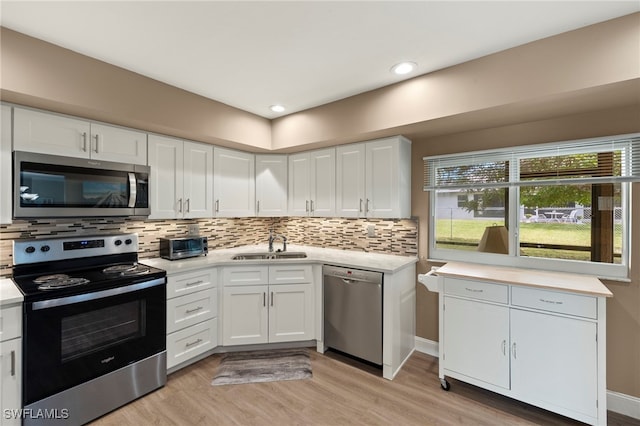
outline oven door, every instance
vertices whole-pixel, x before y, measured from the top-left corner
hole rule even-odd
[[[149,167],[145,166],[49,155],[15,151],[14,156],[14,217],[67,217],[90,216],[130,216],[149,215],[148,188]]]
[[[162,277],[126,286],[84,294],[29,303],[25,303],[24,336],[23,402],[25,406],[54,394],[166,350],[166,278]]]

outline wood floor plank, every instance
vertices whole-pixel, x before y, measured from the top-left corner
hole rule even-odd
[[[383,379],[379,370],[336,353],[320,354],[310,349],[313,377],[307,380],[216,386],[210,384],[222,355],[214,355],[170,375],[166,386],[94,421],[91,426],[188,425],[364,425],[510,425],[580,425],[581,423],[452,379],[452,389],[448,392],[441,390],[438,375],[438,359],[421,353],[414,353],[393,381]],[[640,421],[609,412],[609,426],[640,426]]]

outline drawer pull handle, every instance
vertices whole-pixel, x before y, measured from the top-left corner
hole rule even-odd
[[[15,376],[16,374],[16,353],[13,349],[11,352],[11,376]]]
[[[466,290],[470,292],[477,293],[481,293],[485,290],[481,289],[473,289],[466,287],[465,288]]]
[[[506,340],[503,340],[502,343],[502,351],[503,355],[506,355]]]
[[[201,280],[197,280],[199,281],[189,282],[184,285],[188,286],[191,286],[199,284],[201,284],[205,281]]]
[[[539,300],[544,303],[559,305],[562,305],[563,303],[563,301],[558,301],[548,300],[540,298]]]
[[[514,342],[512,345],[512,350],[513,358],[516,359],[517,359],[516,343]]]
[[[198,344],[202,342],[202,340],[203,339],[199,338],[198,339],[192,342],[189,342],[185,345],[187,348]]]
[[[196,307],[198,308],[191,309],[187,309],[185,312],[188,314],[195,312],[196,312],[203,309],[203,307],[201,306]]]

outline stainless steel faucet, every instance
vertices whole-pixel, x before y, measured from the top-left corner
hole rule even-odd
[[[286,245],[287,239],[284,235],[278,234],[274,234],[273,231],[270,231],[269,236],[268,242],[269,244],[269,249],[268,247],[269,252],[273,252],[274,250],[273,243],[277,238],[281,238],[283,242],[282,250],[278,250],[278,252],[285,252],[286,250]]]

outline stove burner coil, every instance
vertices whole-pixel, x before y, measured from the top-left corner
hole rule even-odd
[[[103,273],[108,274],[117,274],[123,276],[129,276],[142,275],[146,274],[150,272],[150,268],[142,265],[136,264],[124,264],[120,265],[114,265],[103,269]]]
[[[41,290],[50,290],[54,289],[70,287],[85,284],[91,282],[85,278],[81,278],[71,277],[65,274],[57,274],[53,275],[42,276],[34,279],[34,283],[39,284],[38,289]]]

